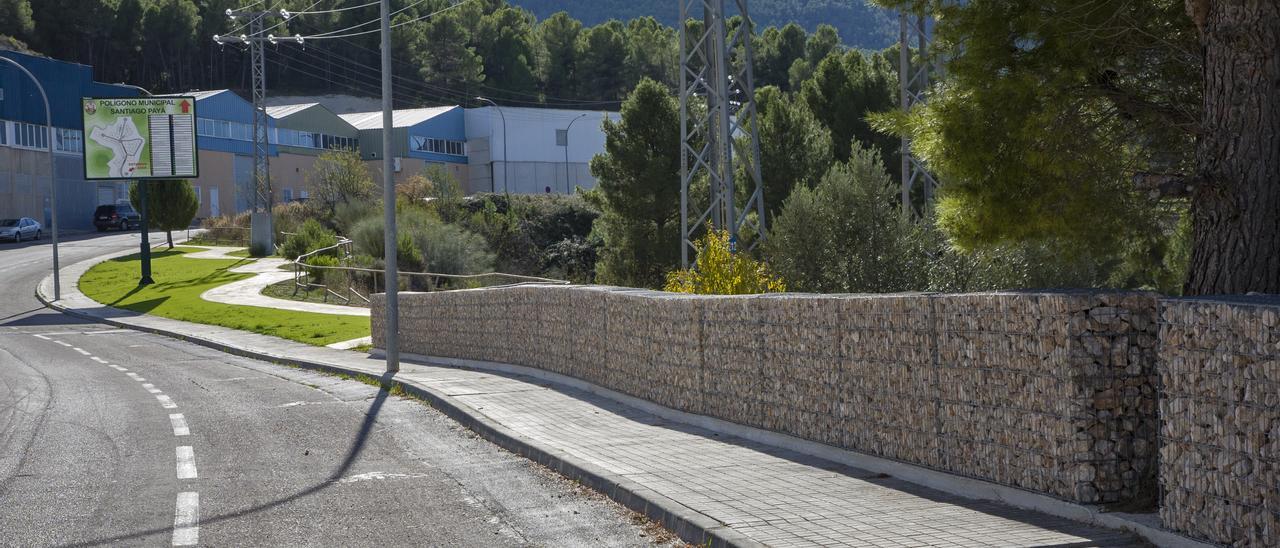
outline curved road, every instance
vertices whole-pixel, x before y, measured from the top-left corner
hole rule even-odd
[[[50,267],[48,240],[36,243],[0,244],[0,498],[0,546],[175,545],[250,546],[628,546],[671,542],[667,533],[617,505],[527,461],[495,447],[425,405],[391,396],[367,385],[237,357],[171,339],[80,321],[43,308],[32,293]],[[138,244],[137,234],[76,237],[60,246],[64,265]]]

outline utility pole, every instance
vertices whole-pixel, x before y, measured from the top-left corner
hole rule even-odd
[[[681,260],[686,269],[690,264],[690,252],[696,235],[709,220],[716,229],[729,231],[731,249],[736,251],[740,236],[750,236],[749,250],[766,238],[766,224],[759,156],[759,143],[754,92],[751,23],[746,0],[730,0],[743,20],[730,36],[727,27],[726,0],[679,0],[680,22],[688,21],[692,9],[700,7],[704,27],[697,36],[689,36],[686,25],[680,24],[681,211]],[[691,210],[690,185],[704,171],[711,185],[708,207]],[[739,209],[736,198],[738,185],[746,185],[753,190]],[[691,102],[696,96],[705,99],[705,110],[700,112]],[[740,167],[749,180],[734,181]],[[734,60],[729,54],[742,52],[743,58]],[[737,138],[744,138],[745,148],[740,146]]]
[[[386,307],[384,346],[387,373],[399,372],[398,309],[398,278],[395,185],[394,181],[391,138],[393,129],[392,75],[390,25],[390,0],[380,0],[381,20],[381,49],[383,129],[382,140],[384,220],[385,293]]]
[[[931,72],[935,69],[929,54],[930,37],[929,28],[930,19],[925,15],[913,15],[901,10],[899,16],[899,60],[900,106],[904,114],[926,101],[926,94],[930,87]],[[912,151],[910,138],[904,135],[901,140],[901,198],[903,215],[910,215],[914,212],[911,195],[912,191],[917,182],[923,185],[922,215],[931,204],[938,183]],[[913,67],[911,56],[913,46],[920,62]]]
[[[276,44],[282,40],[293,40],[300,44],[304,41],[301,36],[279,38],[271,34],[263,36],[265,20],[271,18],[290,19],[290,14],[286,10],[272,11],[245,11],[229,9],[225,12],[232,20],[248,16],[250,33],[237,36],[224,36],[216,35],[212,38],[217,44],[238,43],[247,45],[250,51],[252,76],[254,195],[251,231],[250,252],[256,256],[265,256],[274,253],[274,234],[271,215],[273,200],[269,170],[269,127],[268,116],[265,110],[266,86],[266,73],[264,43]]]

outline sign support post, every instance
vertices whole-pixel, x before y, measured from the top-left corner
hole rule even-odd
[[[140,240],[141,272],[139,285],[147,285],[155,283],[151,275],[151,248],[149,244],[149,228],[148,193],[149,181],[134,181],[138,186],[139,206],[141,235]]]

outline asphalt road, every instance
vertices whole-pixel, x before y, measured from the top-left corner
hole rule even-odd
[[[251,546],[631,546],[670,542],[669,534],[608,500],[485,441],[423,404],[390,396],[368,385],[228,355],[171,339],[84,322],[43,308],[33,296],[37,282],[50,271],[48,240],[38,243],[0,244],[0,546],[174,545]],[[64,264],[138,244],[137,234],[74,237],[60,246]]]

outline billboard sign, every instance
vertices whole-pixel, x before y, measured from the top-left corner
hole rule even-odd
[[[195,101],[193,97],[140,97],[136,98],[82,98],[85,180],[191,178],[198,177]]]

